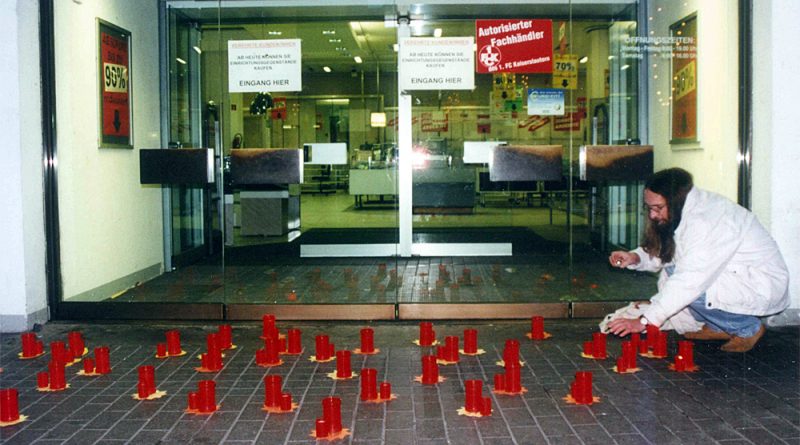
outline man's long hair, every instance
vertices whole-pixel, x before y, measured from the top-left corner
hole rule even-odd
[[[680,223],[683,209],[687,195],[693,186],[692,174],[680,168],[672,168],[657,172],[648,179],[645,184],[646,189],[665,198],[668,210],[668,220],[666,224],[660,226],[647,217],[642,247],[649,255],[659,257],[663,264],[670,262],[673,258],[675,251],[674,233]]]

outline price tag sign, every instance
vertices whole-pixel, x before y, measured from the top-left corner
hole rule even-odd
[[[577,55],[568,54],[564,55],[554,55],[553,72],[553,80],[552,87],[572,90],[577,89],[578,81],[578,59]]]

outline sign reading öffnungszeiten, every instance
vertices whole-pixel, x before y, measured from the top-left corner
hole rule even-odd
[[[552,73],[553,61],[553,47],[552,20],[536,19],[504,19],[502,20],[476,20],[476,26],[477,48],[478,52],[476,70],[479,73]]]
[[[228,64],[229,92],[288,92],[301,91],[302,87],[301,74],[301,39],[279,39],[277,40],[236,40],[228,41]]]
[[[411,37],[401,39],[399,53],[399,80],[401,90],[474,90],[474,39],[469,37],[433,38],[421,37],[417,38]]]

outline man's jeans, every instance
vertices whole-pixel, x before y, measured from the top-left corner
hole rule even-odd
[[[706,294],[704,293],[689,305],[689,310],[695,320],[705,323],[711,329],[715,331],[722,331],[731,335],[745,338],[751,337],[757,333],[761,326],[761,322],[759,318],[755,316],[728,312],[718,309],[706,307]],[[674,272],[674,265],[669,265],[666,270],[667,274],[670,275]]]

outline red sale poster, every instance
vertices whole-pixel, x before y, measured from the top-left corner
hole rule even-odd
[[[502,19],[498,20],[476,20],[476,37],[478,52],[476,63],[476,73],[551,73],[553,65],[553,47],[552,20],[534,19]]]
[[[111,25],[101,22],[99,28],[100,75],[101,111],[101,147],[118,147],[131,148],[130,95],[129,60],[129,33]]]

